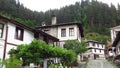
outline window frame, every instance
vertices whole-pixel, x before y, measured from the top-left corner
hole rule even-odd
[[[24,29],[21,28],[16,26],[15,33],[15,39],[23,41],[24,33]],[[18,35],[18,33],[20,30],[20,35]]]
[[[101,50],[100,48],[100,52],[101,54]]]
[[[62,28],[61,31],[61,37],[66,37],[66,28]]]
[[[2,26],[2,28],[0,28],[1,32],[0,38],[4,37],[3,36],[4,24],[2,23],[0,23]]]
[[[94,49],[94,52],[96,52],[96,49]]]
[[[69,35],[70,37],[75,35],[74,30],[74,28],[69,28]]]

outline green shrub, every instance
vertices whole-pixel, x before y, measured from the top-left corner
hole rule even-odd
[[[10,58],[3,61],[2,64],[3,64],[7,67],[5,68],[17,68],[18,66],[19,65],[23,63],[18,59],[15,57],[10,57]]]

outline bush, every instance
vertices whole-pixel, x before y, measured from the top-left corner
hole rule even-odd
[[[66,66],[61,64],[52,64],[48,67],[51,68],[66,68]]]
[[[5,68],[12,68],[10,67],[15,68],[16,68],[21,64],[23,63],[18,59],[15,57],[10,57],[10,58],[3,61],[2,64],[3,64],[7,67]]]

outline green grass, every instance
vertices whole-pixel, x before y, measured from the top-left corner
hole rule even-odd
[[[113,65],[118,68],[118,65],[114,63],[115,62],[111,59],[107,59],[107,61],[111,63]]]

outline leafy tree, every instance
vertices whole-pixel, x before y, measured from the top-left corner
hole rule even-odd
[[[87,51],[87,47],[86,42],[85,43],[82,39],[81,42],[74,40],[67,40],[65,43],[64,47],[69,50],[73,50],[77,55],[81,53],[85,53],[83,52]]]
[[[14,52],[12,48],[12,53],[17,54],[15,55],[18,59],[22,58],[24,66],[25,65],[27,65],[31,63],[37,63],[35,64],[40,63],[41,59],[44,59],[42,60],[49,58],[57,58],[55,57],[61,58],[61,61],[65,63],[70,62],[71,62],[75,61],[76,57],[76,55],[73,51],[64,49],[58,47],[54,47],[50,45],[45,43],[45,42],[39,40],[35,40],[33,41],[29,44],[25,44],[19,45],[18,46],[16,50],[16,52],[15,50]]]

